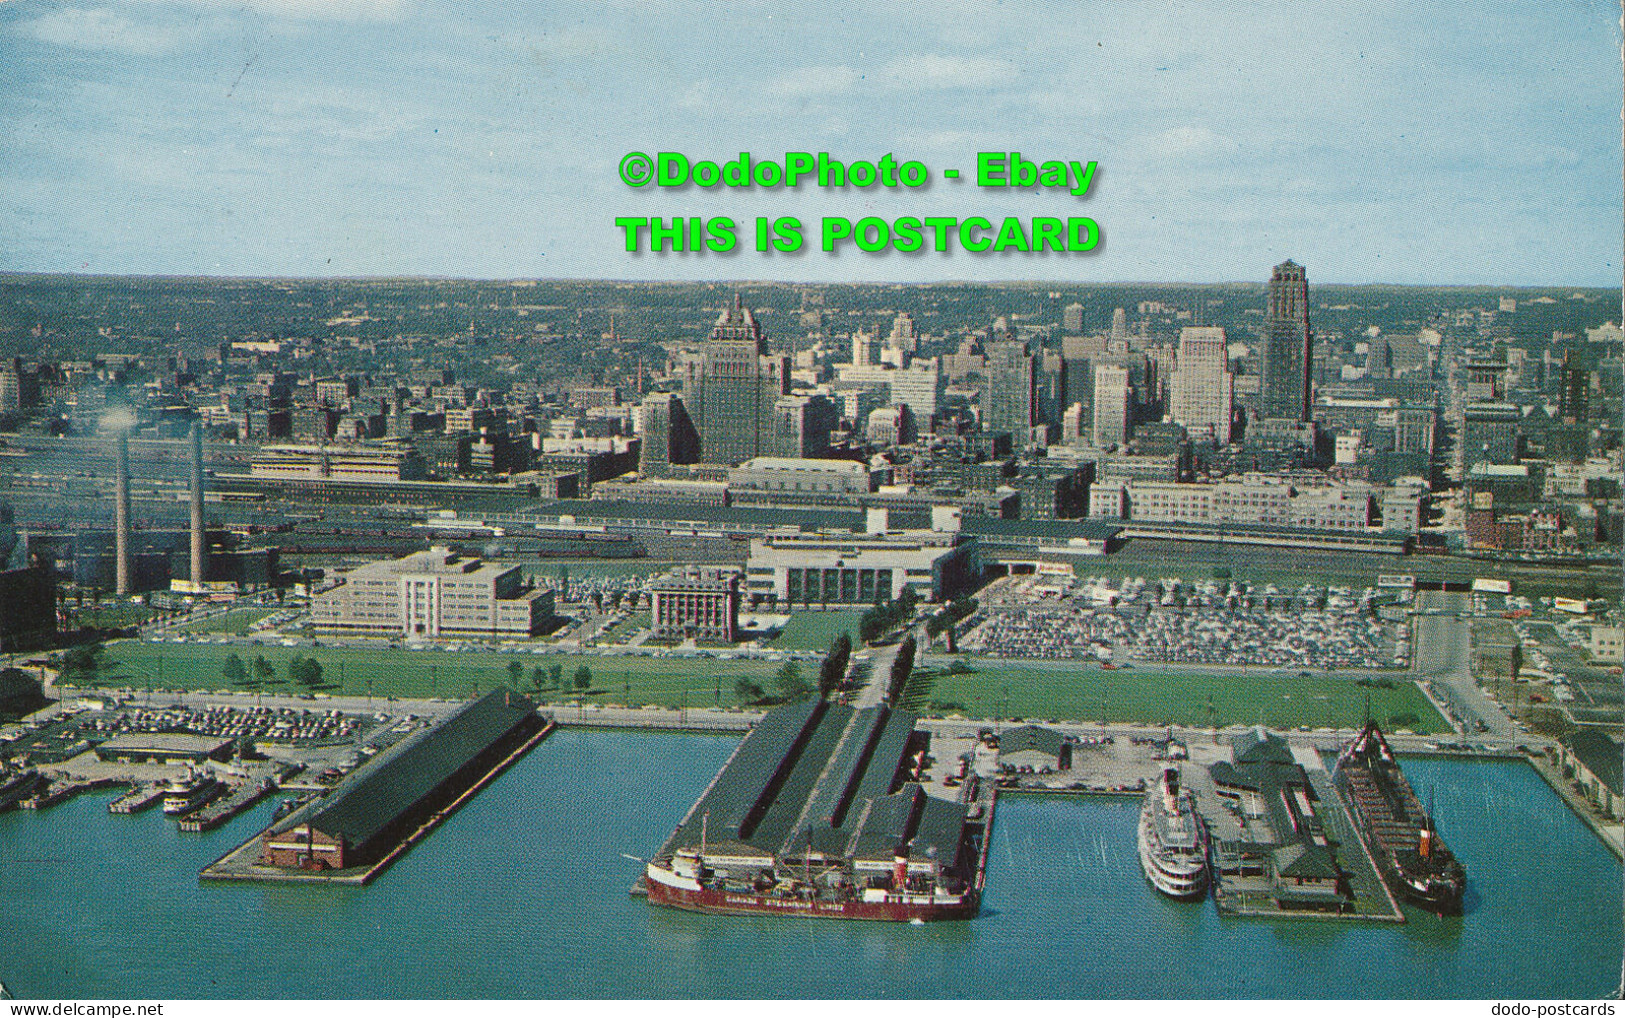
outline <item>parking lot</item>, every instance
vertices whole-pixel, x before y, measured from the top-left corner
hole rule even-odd
[[[981,595],[982,617],[959,642],[966,651],[1008,658],[1068,659],[1089,658],[1119,664],[1126,660],[1162,663],[1232,665],[1318,670],[1401,668],[1408,666],[1409,647],[1400,624],[1381,622],[1374,608],[1383,601],[1374,590],[1306,585],[1293,591],[1238,582],[1092,578],[1008,577],[991,584]]]

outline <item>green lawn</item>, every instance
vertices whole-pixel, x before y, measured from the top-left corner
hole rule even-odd
[[[802,610],[793,613],[779,635],[770,643],[773,648],[784,650],[805,650],[826,651],[838,633],[846,630],[857,647],[860,620],[863,614],[862,610],[836,610],[822,611]]]
[[[119,604],[114,603],[75,610],[70,601],[68,609],[71,623],[79,626],[105,628],[120,628],[142,624],[165,613],[138,603]]]
[[[178,628],[182,631],[192,633],[247,635],[253,624],[282,610],[280,607],[257,607],[232,610],[195,623],[190,623]]]
[[[1386,727],[1433,733],[1451,730],[1414,683],[1395,676],[1393,690],[1358,686],[1353,678],[1240,673],[1210,674],[1160,671],[1138,667],[1107,672],[1097,667],[1050,667],[972,659],[973,675],[951,675],[939,670],[917,679],[908,691],[910,706],[942,713],[956,712],[969,717],[1015,716],[1084,721],[1136,721],[1203,726],[1260,723],[1276,728],[1357,726],[1365,716],[1368,693],[1373,716]]]
[[[1107,671],[972,659],[973,675],[950,675],[941,670],[927,671],[910,684],[906,706],[919,711],[977,717],[1012,716],[1064,720],[1135,722],[1201,725],[1261,722],[1272,727],[1351,727],[1363,720],[1368,692],[1374,716],[1388,727],[1431,733],[1449,730],[1416,686],[1396,676],[1394,690],[1356,686],[1354,679],[1241,673],[1214,675],[1162,672],[1147,668]],[[220,670],[226,655],[235,650],[248,666],[259,653],[276,667],[278,681],[265,689],[284,693],[302,690],[286,682],[286,661],[296,654],[313,655],[323,666],[327,692],[365,695],[369,679],[376,696],[460,698],[509,683],[508,663],[521,664],[520,690],[533,694],[532,669],[561,665],[567,684],[582,663],[593,673],[585,701],[619,705],[736,706],[733,685],[743,677],[771,691],[777,663],[767,661],[546,654],[448,653],[434,650],[243,647],[122,641],[107,645],[108,668],[101,685],[215,690],[229,687]],[[536,695],[544,701],[571,700],[578,694],[547,689]],[[1410,714],[1416,721],[1394,722]]]
[[[324,669],[325,693],[366,695],[370,679],[374,696],[455,698],[509,684],[508,663],[517,661],[523,669],[519,689],[533,693],[532,670],[561,664],[567,684],[580,664],[588,665],[593,677],[587,701],[630,705],[661,704],[701,706],[736,706],[733,684],[745,677],[769,689],[776,663],[759,661],[547,654],[453,653],[431,650],[226,646],[119,641],[106,645],[106,657],[111,664],[99,683],[106,686],[214,689],[232,688],[221,672],[226,656],[235,651],[249,667],[260,654],[277,669],[277,680],[264,689],[284,693],[304,691],[286,681],[286,662],[297,654],[315,657]],[[550,700],[576,697],[573,687],[567,695],[545,689],[540,698]]]

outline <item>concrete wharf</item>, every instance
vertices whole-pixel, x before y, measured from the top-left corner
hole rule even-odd
[[[180,820],[179,827],[181,831],[196,832],[212,830],[249,808],[278,788],[272,780],[266,778],[258,781],[251,781],[238,785],[222,797]]]
[[[142,812],[159,804],[165,796],[167,789],[167,782],[159,782],[148,784],[138,784],[129,791],[108,805],[109,813],[126,815]]]

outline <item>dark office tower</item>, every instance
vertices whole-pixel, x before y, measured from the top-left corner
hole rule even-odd
[[[672,464],[694,463],[698,458],[698,439],[680,396],[672,393],[651,393],[642,402],[642,433],[640,472],[648,477],[664,477],[669,475]]]
[[[190,481],[189,492],[190,514],[190,579],[196,589],[206,581],[207,554],[204,521],[204,481],[202,455],[201,424],[193,423],[190,434]]]
[[[1309,420],[1312,361],[1312,334],[1309,321],[1307,280],[1304,268],[1289,260],[1274,268],[1269,287],[1265,328],[1261,385],[1259,398],[1260,416],[1267,418],[1287,418],[1303,421]]]
[[[698,369],[687,374],[684,399],[700,436],[701,452],[704,462],[734,465],[764,453],[771,433],[773,412],[778,399],[789,393],[789,358],[768,355],[760,326],[736,296],[734,306],[722,313],[702,348]]]
[[[121,596],[130,594],[132,587],[130,515],[128,432],[121,427],[117,433],[116,442],[115,511],[115,592]]]
[[[1589,393],[1592,377],[1591,370],[1576,363],[1571,363],[1569,353],[1565,351],[1560,369],[1559,416],[1565,424],[1586,423],[1589,419]]]
[[[981,402],[983,430],[991,433],[1006,432],[1010,434],[1013,446],[1018,449],[1027,446],[1035,420],[1036,386],[1034,358],[1025,342],[1009,341],[990,344],[987,349],[986,377]]]

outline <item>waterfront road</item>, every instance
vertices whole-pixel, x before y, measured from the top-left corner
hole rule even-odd
[[[1453,592],[1421,591],[1417,595],[1417,614],[1413,617],[1415,633],[1414,678],[1433,683],[1438,695],[1465,724],[1467,736],[1482,734],[1513,741],[1527,741],[1528,737],[1499,703],[1485,694],[1472,676],[1470,623],[1458,616],[1469,607],[1468,595]],[[1485,726],[1482,732],[1477,728],[1480,721]]]

